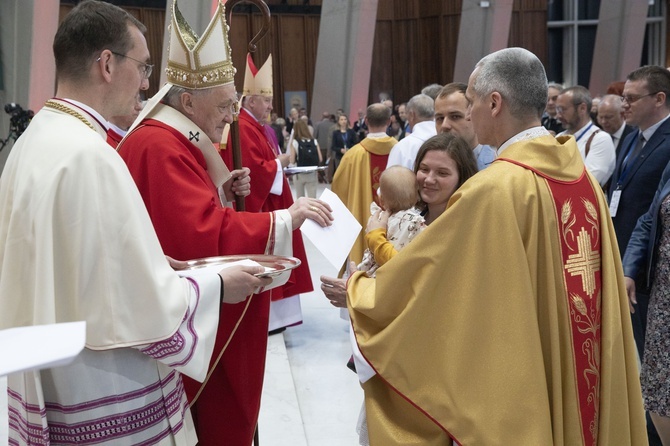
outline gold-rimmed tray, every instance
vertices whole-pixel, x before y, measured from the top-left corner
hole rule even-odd
[[[224,265],[235,262],[245,260],[251,260],[259,264],[265,268],[265,271],[255,275],[259,277],[275,277],[285,272],[293,269],[297,267],[301,264],[300,260],[294,257],[269,255],[231,255],[229,256],[217,256],[191,260],[183,262],[184,266],[179,270],[193,270],[214,265]]]

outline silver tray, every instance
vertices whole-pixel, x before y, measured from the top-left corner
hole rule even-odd
[[[183,262],[185,265],[179,270],[192,270],[214,265],[223,265],[234,262],[247,259],[258,263],[265,268],[265,271],[255,275],[259,277],[275,277],[285,272],[293,269],[297,267],[301,264],[300,260],[294,257],[267,255],[232,255],[228,256],[217,256],[191,260]]]
[[[284,172],[286,176],[288,176],[305,173],[310,173],[320,171],[325,171],[328,166],[305,166],[303,167],[288,167],[284,168]]]

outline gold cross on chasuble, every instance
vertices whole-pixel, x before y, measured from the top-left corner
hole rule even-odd
[[[577,238],[577,245],[578,253],[569,255],[565,267],[571,276],[581,276],[583,291],[592,298],[596,288],[595,277],[595,272],[600,270],[600,253],[592,249],[591,238],[584,228],[582,227]]]

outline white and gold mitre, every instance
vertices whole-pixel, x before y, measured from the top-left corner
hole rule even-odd
[[[272,57],[271,53],[265,63],[258,69],[257,69],[250,54],[248,53],[244,80],[243,93],[244,96],[258,95],[265,96],[273,96],[272,75]]]
[[[220,0],[212,19],[200,39],[187,22],[177,7],[177,0],[173,0],[172,17],[170,28],[170,38],[168,50],[168,59],[166,71],[168,83],[190,89],[201,89],[219,86],[233,83],[236,70],[233,66],[228,36],[229,28],[225,19],[225,8]]]

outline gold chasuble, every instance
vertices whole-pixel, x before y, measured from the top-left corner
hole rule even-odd
[[[374,201],[379,204],[376,192],[379,186],[379,180],[382,173],[385,169],[390,151],[397,142],[395,138],[389,136],[380,138],[366,138],[345,153],[335,173],[332,184],[332,191],[338,195],[348,209],[365,229],[370,213],[370,204]],[[357,264],[361,262],[366,247],[362,231],[358,236],[352,248],[349,258]]]
[[[573,138],[543,136],[511,144],[490,167],[471,178],[454,194],[446,211],[409,245],[377,271],[376,281],[356,272],[348,284],[349,310],[359,348],[378,374],[364,384],[371,445],[567,445],[643,445],[647,443],[636,357],[618,248],[607,206],[598,182],[586,172]]]

